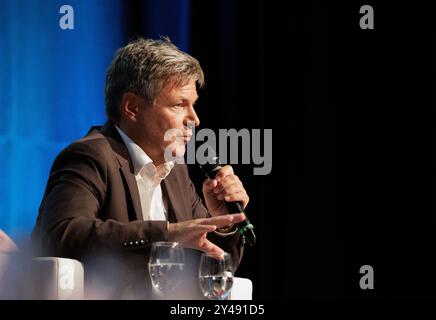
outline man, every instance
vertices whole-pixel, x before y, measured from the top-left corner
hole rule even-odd
[[[107,267],[107,260],[93,268],[86,269],[88,262],[95,261],[97,256],[110,256],[118,271],[111,270],[107,275],[119,286],[148,297],[147,251],[151,243],[158,241],[176,241],[185,247],[212,253],[230,252],[236,265],[240,262],[243,246],[240,235],[236,231],[235,224],[245,219],[243,214],[228,215],[223,201],[240,201],[245,208],[249,198],[242,184],[230,166],[224,166],[213,180],[206,180],[202,186],[206,207],[202,203],[189,177],[186,165],[165,160],[165,150],[171,146],[173,154],[182,155],[192,133],[189,124],[199,125],[199,120],[193,107],[197,99],[196,83],[201,87],[204,82],[203,72],[197,60],[177,48],[166,39],[156,41],[139,39],[119,49],[107,72],[106,83],[106,110],[108,121],[103,127],[95,127],[82,139],[70,145],[58,155],[53,164],[32,237],[40,244],[44,254],[75,258],[84,262],[87,275],[103,273],[99,267]],[[164,138],[167,131],[172,129],[184,133],[168,141]]]

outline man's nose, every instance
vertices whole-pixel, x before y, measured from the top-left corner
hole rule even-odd
[[[185,120],[185,126],[188,126],[188,122],[190,122],[191,126],[193,122],[195,127],[199,126],[200,122],[200,120],[197,115],[193,107],[191,106],[189,109],[188,115],[187,116]]]

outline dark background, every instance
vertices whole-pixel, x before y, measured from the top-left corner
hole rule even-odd
[[[244,2],[224,1],[211,3],[193,2],[191,26],[191,50],[205,68],[207,85],[201,96],[198,111],[204,128],[273,128],[273,170],[269,176],[252,176],[252,166],[234,166],[252,197],[247,213],[257,228],[258,245],[247,250],[238,274],[254,280],[254,298],[327,298],[364,299],[433,297],[434,271],[432,261],[435,222],[431,205],[431,171],[428,166],[428,129],[432,127],[426,116],[434,104],[430,99],[431,52],[428,40],[430,30],[424,8],[374,3],[336,4],[314,1],[303,4],[258,1]],[[375,30],[360,30],[359,25],[359,7],[364,4],[372,4],[375,12]],[[375,269],[375,290],[361,290],[359,286],[359,268],[367,263]],[[200,186],[201,174],[193,167],[193,176]]]

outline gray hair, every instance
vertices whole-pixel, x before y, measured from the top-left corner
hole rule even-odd
[[[198,60],[177,48],[166,36],[158,40],[145,39],[140,38],[119,49],[116,54],[107,71],[105,92],[106,112],[108,118],[118,123],[121,116],[120,107],[123,95],[127,92],[132,92],[142,96],[148,103],[152,103],[163,87],[168,81],[174,81],[174,85],[183,85],[193,78],[201,88],[204,84],[204,75]]]

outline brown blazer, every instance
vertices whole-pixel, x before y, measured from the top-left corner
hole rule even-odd
[[[167,240],[167,223],[160,221],[143,221],[140,199],[132,163],[126,147],[112,123],[108,122],[102,127],[93,127],[85,137],[71,144],[58,155],[53,164],[32,236],[40,249],[41,254],[75,258],[84,262],[91,261],[93,257],[110,256],[111,261],[122,261],[118,266],[123,272],[118,271],[118,279],[127,277],[134,282],[148,277],[146,267],[148,247],[152,242]],[[189,177],[186,165],[176,164],[162,184],[163,199],[167,210],[167,217],[170,222],[177,222],[210,216],[195,190],[194,186]],[[238,266],[244,246],[238,233],[225,238],[210,232],[208,238],[226,251],[232,253],[234,261]],[[128,277],[139,273],[140,278]]]

